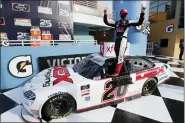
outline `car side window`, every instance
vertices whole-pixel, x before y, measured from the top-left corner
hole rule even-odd
[[[148,69],[150,67],[148,65],[144,60],[140,59],[134,59],[133,62],[133,72],[136,72]]]

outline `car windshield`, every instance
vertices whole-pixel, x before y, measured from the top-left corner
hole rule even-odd
[[[101,66],[94,62],[88,58],[84,58],[83,60],[76,64],[73,68],[73,70],[82,76],[86,78],[93,78],[93,75],[98,71]]]

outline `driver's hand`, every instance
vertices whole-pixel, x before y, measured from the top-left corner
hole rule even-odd
[[[142,3],[141,9],[141,13],[144,13],[146,9],[146,5],[145,7]]]
[[[104,13],[105,14],[107,14],[107,10],[105,8]]]

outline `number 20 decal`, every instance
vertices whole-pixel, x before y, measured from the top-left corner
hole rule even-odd
[[[111,101],[115,99],[116,98],[120,98],[124,97],[127,91],[128,87],[127,85],[121,86],[116,86],[115,81],[109,81],[105,83],[104,88],[105,92],[103,94],[102,98],[102,102]]]

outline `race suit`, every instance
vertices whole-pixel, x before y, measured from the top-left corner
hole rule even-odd
[[[142,24],[144,20],[144,13],[140,13],[140,17],[138,22],[131,22],[125,19],[125,20],[120,19],[120,20],[115,23],[109,23],[107,19],[107,14],[104,14],[104,23],[109,26],[114,27],[115,27],[116,33],[115,49],[114,49],[116,54],[117,62],[117,63],[116,67],[115,72],[119,74],[123,65],[124,58],[124,54],[126,50],[127,40],[127,34],[129,30],[129,27],[132,26],[138,26],[142,25]]]

